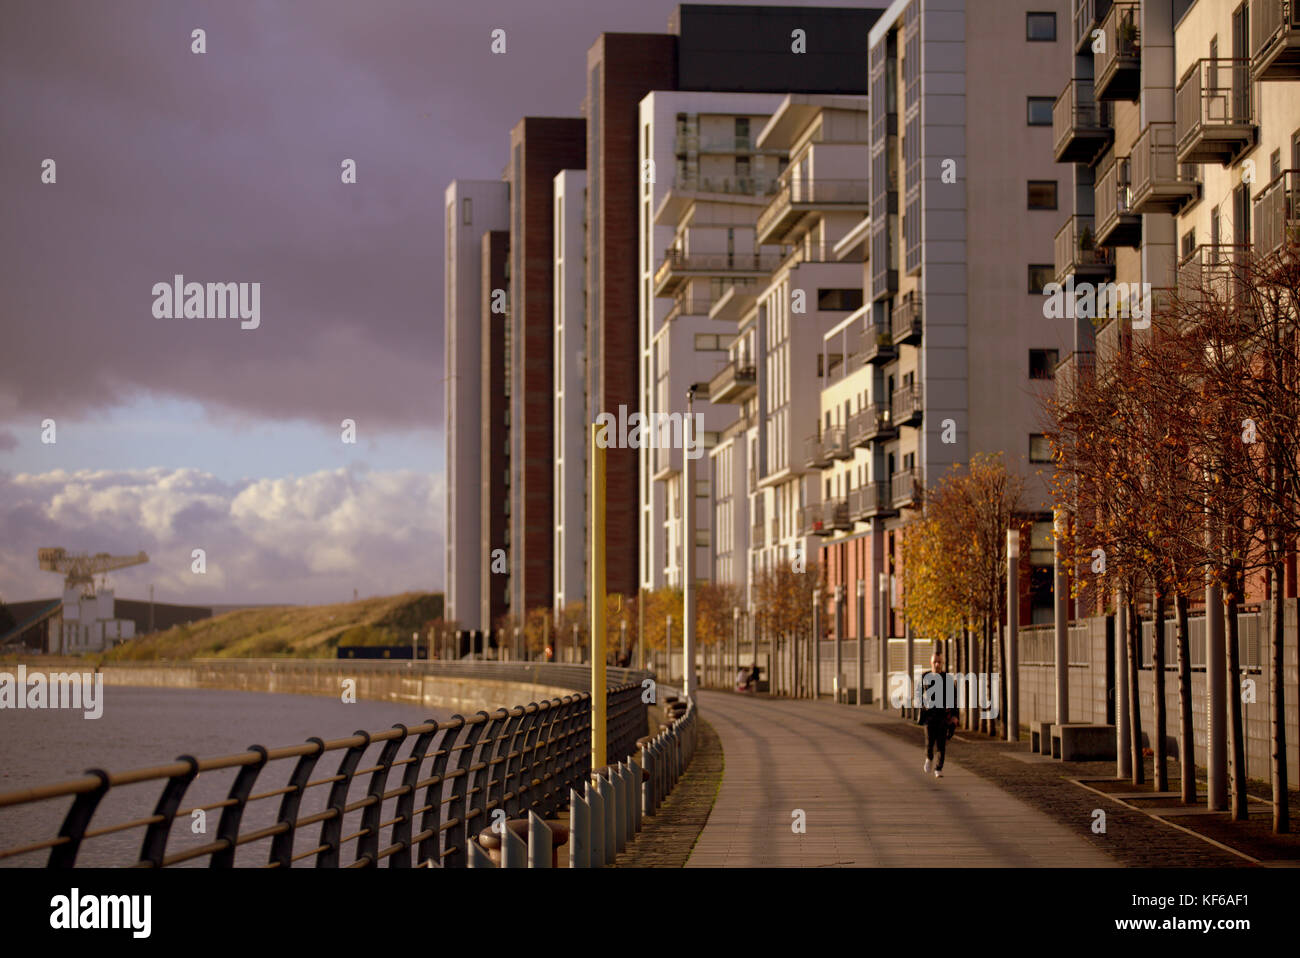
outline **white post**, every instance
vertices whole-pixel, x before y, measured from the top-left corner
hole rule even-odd
[[[1019,685],[1018,662],[1019,610],[1018,570],[1019,563],[1020,533],[1018,529],[1008,529],[1007,534],[1007,639],[1006,643],[1007,655],[1006,670],[1007,696],[1007,713],[1004,724],[1007,741],[1015,742],[1019,740]]]

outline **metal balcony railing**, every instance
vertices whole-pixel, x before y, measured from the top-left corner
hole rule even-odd
[[[1249,14],[1251,41],[1251,74],[1255,81],[1292,80],[1300,77],[1300,4],[1293,0],[1251,0]]]
[[[778,242],[804,213],[818,209],[828,210],[857,207],[865,212],[870,206],[870,181],[864,178],[846,179],[829,179],[790,175],[803,167],[792,167],[782,175],[772,200],[759,216],[755,227],[758,242],[762,244]]]
[[[1181,260],[1178,267],[1178,295],[1183,302],[1203,302],[1212,300],[1220,302],[1232,302],[1243,295],[1242,278],[1239,272],[1241,262],[1250,252],[1250,246],[1242,244],[1201,244]]]
[[[1111,0],[1074,0],[1072,23],[1072,39],[1076,53],[1082,53],[1091,46],[1093,40],[1092,33],[1111,6]]]
[[[822,535],[829,534],[829,530],[826,530],[821,511],[821,503],[803,506],[799,510],[799,534],[805,536],[812,535]]]
[[[805,466],[810,469],[822,469],[829,465],[830,457],[823,444],[821,434],[817,433],[805,438],[805,454],[804,458]]]
[[[889,484],[886,480],[870,481],[851,490],[849,498],[849,516],[851,520],[864,521],[880,516],[893,514]]]
[[[1140,52],[1141,46],[1139,5],[1135,3],[1114,3],[1103,18],[1101,27],[1104,41],[1094,53],[1095,92],[1098,100],[1136,100],[1140,86]]]
[[[1300,170],[1290,169],[1283,172],[1266,186],[1255,199],[1252,218],[1253,240],[1253,250],[1259,257],[1266,257],[1288,246],[1294,247],[1300,243]]]
[[[1096,245],[1101,246],[1137,246],[1141,243],[1142,218],[1132,211],[1129,182],[1129,157],[1116,157],[1097,181],[1094,192],[1096,215]]]
[[[910,291],[902,296],[891,311],[891,323],[892,343],[897,344],[914,344],[919,342],[922,336],[922,297],[917,291]]]
[[[1071,79],[1055,102],[1053,108],[1053,149],[1056,162],[1081,162],[1090,163],[1103,153],[1114,138],[1114,131],[1110,124],[1110,111],[1107,103],[1098,103],[1094,96],[1092,79]]]
[[[1257,132],[1253,119],[1253,107],[1250,78],[1250,61],[1246,59],[1204,59],[1194,62],[1178,83],[1175,96],[1175,116],[1178,163],[1230,163],[1255,143]]]
[[[843,498],[826,499],[821,503],[822,517],[822,525],[824,533],[836,531],[848,530],[852,528],[852,522],[849,517],[848,502]]]
[[[851,457],[852,453],[848,444],[846,430],[843,425],[833,425],[824,429],[822,435],[822,456],[827,459],[842,459]]]
[[[774,177],[704,177],[695,175],[676,178],[673,188],[677,190],[692,192],[718,193],[727,195],[760,196],[772,195],[778,188],[778,179]]]
[[[1173,213],[1198,195],[1200,185],[1194,174],[1195,167],[1182,166],[1177,162],[1175,126],[1172,122],[1149,123],[1135,143],[1129,160],[1131,208],[1137,214],[1157,212]]]
[[[1056,277],[1057,283],[1064,283],[1067,277],[1074,276],[1076,281],[1104,279],[1114,276],[1114,251],[1096,244],[1092,216],[1076,214],[1070,217],[1057,233],[1054,241]]]
[[[756,387],[757,371],[754,364],[745,359],[728,361],[709,382],[709,400],[715,403],[736,403],[748,398]]]
[[[891,478],[891,502],[894,509],[908,507],[920,503],[923,485],[921,471],[918,467],[895,472]]]
[[[865,363],[880,365],[890,362],[897,358],[897,347],[893,341],[891,327],[884,325],[871,325],[860,331],[860,343],[859,354]]]
[[[922,392],[920,384],[912,384],[896,390],[893,394],[891,402],[891,422],[896,426],[914,425],[920,421],[923,413]]]
[[[654,278],[656,295],[664,295],[675,290],[691,275],[768,274],[780,266],[781,256],[778,252],[696,252],[688,253],[676,248],[668,248],[664,254],[664,259],[656,271]]]

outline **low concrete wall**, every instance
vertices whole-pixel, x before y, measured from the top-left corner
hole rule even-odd
[[[348,679],[355,683],[356,698],[412,703],[463,714],[511,707],[571,695],[587,685],[589,672],[581,667],[537,663],[419,662],[352,660],[202,659],[185,662],[110,664],[100,668],[106,686],[124,686],[237,690],[341,697]],[[58,665],[38,659],[25,662],[28,674],[88,670],[86,666],[62,661]],[[611,669],[608,678],[610,687],[641,679],[641,673]],[[0,664],[0,671],[16,672],[19,662]]]

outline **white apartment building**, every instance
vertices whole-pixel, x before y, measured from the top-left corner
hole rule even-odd
[[[468,628],[485,628],[491,623],[481,622],[480,589],[489,558],[482,554],[480,533],[482,475],[480,453],[482,362],[482,237],[485,231],[508,228],[508,187],[501,181],[454,180],[446,189],[444,308],[446,485],[445,538],[446,593],[444,617]]]
[[[564,170],[554,177],[554,313],[555,319],[554,370],[555,460],[554,601],[557,612],[572,603],[586,600],[586,507],[587,499],[586,466],[587,437],[590,419],[587,408],[585,348],[586,297],[585,274],[585,198],[587,175],[584,170]]]
[[[734,283],[758,283],[779,261],[780,251],[755,244],[755,222],[784,165],[784,151],[759,145],[755,135],[782,100],[781,95],[655,91],[640,101],[640,153],[643,171],[638,220],[639,289],[640,409],[647,414],[685,414],[689,387],[711,380],[728,358],[727,351],[736,333],[735,318],[710,315],[721,295]],[[646,590],[681,584],[683,498],[681,448],[641,448],[639,478],[641,529],[640,583]],[[693,543],[701,579],[710,575],[709,460],[699,459],[694,493],[700,500]],[[702,393],[694,402],[694,412],[703,416],[701,440],[711,449],[733,414],[711,404]]]

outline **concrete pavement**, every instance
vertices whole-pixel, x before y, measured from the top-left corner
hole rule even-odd
[[[762,699],[719,692],[699,692],[702,712],[721,738],[725,767],[718,797],[688,861],[687,867],[820,866],[942,867],[957,866],[1110,866],[1118,864],[1082,837],[1088,821],[1069,826],[1056,821],[960,766],[962,743],[951,742],[942,780],[922,772],[924,735],[919,726],[912,746],[877,727],[894,719],[870,707],[861,709],[824,702]],[[792,829],[797,809],[804,813],[806,831],[800,835]]]

